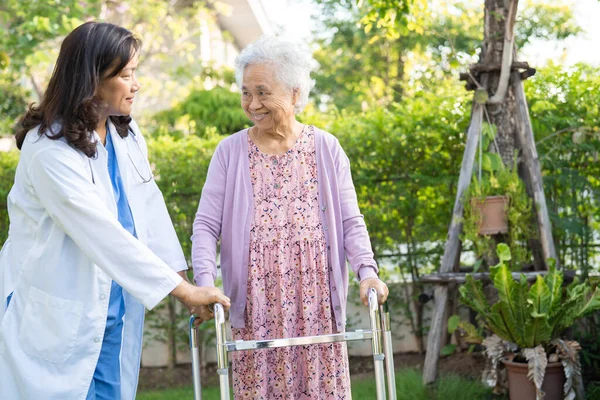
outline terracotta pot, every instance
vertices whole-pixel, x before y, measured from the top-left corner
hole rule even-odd
[[[508,233],[508,217],[507,212],[509,201],[509,196],[489,196],[482,199],[472,199],[471,202],[473,209],[481,215],[479,230],[479,234],[486,235],[504,233]]]
[[[502,360],[508,372],[508,378],[509,396],[510,400],[536,400],[536,392],[534,383],[528,379],[527,375],[528,371],[528,364],[524,363],[514,362],[506,360]],[[544,400],[563,400],[563,389],[565,378],[563,366],[560,362],[555,362],[547,364],[544,380],[542,385],[542,389],[545,393]]]

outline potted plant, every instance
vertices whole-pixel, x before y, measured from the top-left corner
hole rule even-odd
[[[476,273],[482,259],[486,259],[491,267],[495,262],[495,251],[497,240],[493,235],[502,235],[501,241],[506,242],[511,248],[516,249],[513,255],[516,267],[531,261],[531,254],[526,243],[536,235],[533,222],[532,202],[526,191],[524,184],[518,174],[516,156],[512,168],[506,167],[498,154],[489,152],[482,152],[478,164],[478,171],[467,191],[463,202],[464,206],[463,231],[461,239],[470,241],[473,245],[478,261],[474,268]],[[496,132],[496,126],[484,123],[482,131],[482,148],[487,148],[494,140]]]
[[[482,341],[489,364],[484,373],[484,381],[491,386],[498,385],[498,369],[502,364],[507,368],[510,399],[541,399],[575,399],[577,388],[581,381],[581,368],[578,354],[580,347],[577,342],[561,339],[561,334],[578,319],[600,309],[600,288],[592,289],[587,280],[582,283],[574,282],[567,287],[563,287],[563,273],[552,265],[545,276],[538,275],[534,284],[530,286],[522,273],[519,281],[513,278],[508,262],[511,258],[511,252],[507,244],[499,244],[496,250],[500,263],[490,269],[490,278],[497,292],[497,301],[492,305],[485,296],[482,283],[467,275],[465,284],[459,288],[462,302],[477,312],[481,322],[492,334]]]

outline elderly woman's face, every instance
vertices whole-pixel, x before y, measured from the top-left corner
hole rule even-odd
[[[288,124],[295,120],[294,111],[294,103],[297,99],[297,95],[289,91],[273,77],[272,67],[259,64],[257,65],[248,65],[244,71],[242,86],[242,97],[241,101],[242,107],[246,114],[254,123],[259,128],[269,129],[270,128]]]

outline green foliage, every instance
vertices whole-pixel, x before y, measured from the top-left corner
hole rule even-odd
[[[195,136],[187,136],[178,140],[168,136],[162,136],[148,139],[149,158],[153,167],[156,181],[162,192],[185,255],[191,254],[191,244],[189,239],[192,233],[192,227],[202,188],[205,181],[210,159],[217,144],[224,136],[213,135],[203,140]]]
[[[6,240],[8,235],[9,221],[7,209],[7,198],[13,184],[17,165],[19,157],[19,151],[1,152],[0,150],[0,248]]]
[[[428,81],[435,81],[456,75],[457,68],[465,68],[470,63],[477,62],[479,49],[483,40],[483,2],[436,2],[420,0],[401,1],[339,0],[316,0],[315,16],[317,27],[314,33],[319,46],[314,55],[320,66],[315,76],[317,84],[313,96],[318,103],[340,109],[360,110],[369,107],[387,106],[394,101],[401,101],[405,93],[405,86],[417,81],[426,86]],[[525,43],[534,39],[551,40],[560,40],[579,33],[580,29],[576,26],[572,8],[572,0],[547,1],[529,0],[519,5],[519,19],[515,27],[517,47],[521,48]]]
[[[27,64],[27,58],[37,51],[39,46],[52,39],[66,34],[82,23],[87,18],[99,15],[101,0],[89,0],[85,1],[75,0],[48,1],[18,0],[4,0],[0,6],[0,26],[6,29],[0,37],[0,47],[3,61],[1,66],[16,68],[17,70]]]
[[[600,197],[600,164],[597,157],[600,146],[600,128],[598,124],[600,117],[600,68],[581,65],[565,68],[552,64],[537,73],[534,77],[526,81],[525,90],[530,106],[530,111],[537,148],[543,169],[544,188],[553,228],[553,236],[562,265],[572,265],[581,270],[584,277],[596,266],[597,248],[593,246],[597,238],[597,233],[600,228],[600,205],[597,201]]]
[[[547,40],[562,40],[575,35],[582,33],[582,29],[577,24],[574,17],[574,0],[551,1],[529,0],[524,5],[519,7],[517,26],[515,32],[517,48],[521,48],[535,38]]]
[[[32,68],[49,46],[55,46],[54,39],[69,32],[89,17],[98,16],[100,0],[67,0],[59,1],[5,0],[0,5],[0,94],[0,137],[12,133],[12,129],[17,119],[25,110],[25,106],[30,100],[31,92],[23,86],[23,80],[36,82]]]
[[[10,134],[17,117],[25,111],[25,104],[39,100],[47,83],[63,37],[86,20],[92,19],[115,23],[131,30],[142,39],[143,43],[138,74],[143,94],[144,110],[155,110],[170,107],[173,98],[184,98],[190,93],[190,87],[211,87],[215,85],[230,85],[233,81],[233,74],[230,68],[217,67],[210,61],[199,61],[201,32],[208,30],[214,40],[219,29],[216,14],[222,7],[211,0],[181,1],[139,0],[110,1],[106,0],[5,0],[0,6],[0,92],[7,96],[0,96],[0,136]],[[225,44],[233,42],[231,36],[224,31],[218,39]],[[138,111],[138,122],[144,116]],[[30,84],[34,90],[28,90]]]
[[[13,71],[2,71],[0,66],[0,93],[3,93],[0,97],[0,137],[7,136],[11,133],[15,124],[20,116],[26,108],[29,91],[18,84],[19,75]]]
[[[208,136],[214,128],[218,132],[230,134],[249,126],[249,121],[240,105],[240,95],[221,87],[216,87],[211,90],[194,90],[188,97],[171,109],[160,112],[153,117],[154,133],[158,135],[169,135],[175,137],[180,137],[191,134],[201,137]]]
[[[598,340],[600,336],[600,312],[595,312],[584,318],[574,326],[573,333],[573,338],[581,344],[582,349],[580,353],[581,364],[581,368],[584,382],[595,382],[600,395],[600,344]],[[588,390],[585,391],[589,394]]]
[[[426,7],[427,3],[425,0],[408,0],[400,2],[396,0],[358,0],[358,6],[362,15],[360,23],[367,33],[373,30],[378,31],[381,37],[387,39],[398,39],[402,34],[405,35],[412,31],[418,31],[422,29],[420,24],[416,23],[415,18],[410,18],[416,14],[410,12],[418,6],[422,7]],[[374,37],[379,38],[379,36]]]
[[[482,329],[476,327],[472,324],[466,321],[462,321],[459,315],[454,315],[449,318],[448,323],[448,332],[451,334],[458,330],[459,335],[464,341],[472,346],[475,344],[481,344],[484,339],[482,335]],[[468,352],[472,352],[472,347],[470,347]]]
[[[491,305],[486,299],[480,281],[476,281],[471,275],[467,275],[466,284],[460,287],[461,300],[479,314],[488,329],[503,339],[516,344],[521,349],[533,348],[539,345],[549,346],[551,341],[559,337],[564,330],[573,325],[574,321],[600,309],[600,290],[591,288],[588,282],[576,283],[564,289],[562,283],[563,279],[562,272],[552,266],[545,277],[538,275],[535,283],[529,288],[524,274],[518,282],[512,277],[511,270],[504,257],[501,262],[490,270],[490,277],[498,294],[498,301]]]

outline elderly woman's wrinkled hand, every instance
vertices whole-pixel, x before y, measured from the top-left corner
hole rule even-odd
[[[389,290],[387,286],[384,282],[377,278],[367,278],[360,282],[360,298],[364,305],[368,306],[368,292],[370,288],[374,288],[377,291],[379,304],[383,304],[386,300],[389,294]]]
[[[202,323],[206,321],[208,321],[214,318],[214,314],[213,309],[211,306],[206,305],[202,305],[200,306],[195,308],[193,314],[195,314],[196,318],[194,322],[194,326],[198,326]]]

